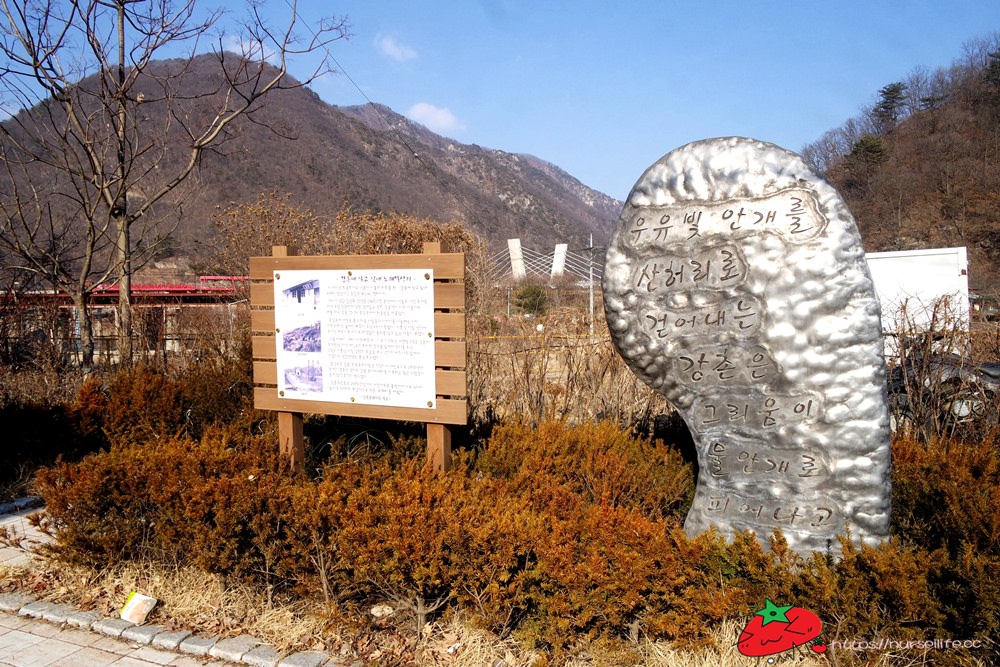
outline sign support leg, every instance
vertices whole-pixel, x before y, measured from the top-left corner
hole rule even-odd
[[[303,430],[303,417],[302,413],[278,412],[279,444],[280,455],[289,465],[289,469],[294,472],[302,472],[305,468],[304,437]],[[294,247],[282,246],[272,246],[272,257],[285,257],[294,256],[298,253]]]
[[[427,423],[427,460],[435,471],[441,473],[448,472],[451,468],[451,453],[452,431],[448,425]]]
[[[303,426],[303,413],[278,412],[279,445],[281,458],[288,462],[290,469],[294,472],[303,472],[305,468],[305,460]]]
[[[427,460],[435,471],[439,473],[448,472],[451,468],[451,453],[452,433],[450,425],[427,423]],[[441,242],[428,241],[423,244],[423,254],[437,254],[445,252]]]

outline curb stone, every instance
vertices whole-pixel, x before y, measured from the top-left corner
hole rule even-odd
[[[179,631],[170,631],[164,632],[154,637],[151,643],[153,647],[173,651],[179,650],[180,643],[193,634],[189,631],[181,630]]]
[[[106,618],[102,618],[94,623],[91,627],[92,630],[116,638],[120,638],[123,631],[136,624],[119,618],[111,617]]]
[[[0,515],[12,514],[26,510],[40,507],[44,504],[42,498],[34,496],[30,496],[17,499],[12,502],[6,502],[0,503]]]
[[[179,649],[181,652],[202,657],[207,656],[210,650],[220,639],[219,637],[201,637],[192,635],[180,642]]]
[[[241,661],[244,655],[261,643],[260,641],[253,637],[248,635],[241,635],[236,637],[228,638],[220,640],[209,649],[208,654],[212,657],[237,662]]]
[[[101,619],[100,615],[92,611],[75,611],[66,615],[65,624],[81,629],[90,630],[95,622]]]
[[[17,593],[0,594],[0,612],[39,619],[58,625],[66,625],[118,639],[201,657],[208,657],[258,667],[363,667],[363,661],[357,660],[350,662],[335,659],[320,651],[303,651],[282,657],[277,650],[246,634],[230,638],[195,636],[188,630],[171,631],[157,625],[140,625],[115,617],[102,617],[92,611],[80,611],[66,605],[37,600],[33,596]]]
[[[33,597],[28,595],[16,593],[9,593],[5,594],[0,594],[0,611],[19,614],[21,608],[30,603],[37,600]]]
[[[242,662],[253,667],[277,667],[279,661],[281,656],[273,647],[266,645],[260,645],[243,655]]]
[[[329,659],[325,653],[317,651],[305,651],[293,654],[283,659],[278,663],[278,667],[322,667]]]
[[[165,627],[157,625],[135,625],[124,630],[121,635],[122,639],[145,645],[150,645],[153,639],[158,635],[166,631]]]
[[[26,603],[17,611],[18,615],[36,618],[41,618],[42,611],[46,608],[49,603],[35,599],[30,600],[32,601]]]
[[[61,624],[66,622],[69,615],[76,610],[68,605],[53,603],[47,610],[43,611],[42,618],[48,622]]]

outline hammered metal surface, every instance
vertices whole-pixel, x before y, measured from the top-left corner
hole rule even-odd
[[[632,370],[676,407],[692,432],[698,451],[699,471],[696,496],[684,526],[688,534],[699,534],[714,525],[725,535],[750,528],[763,543],[779,527],[792,547],[801,551],[839,551],[836,535],[846,532],[871,544],[888,537],[890,500],[888,411],[885,396],[885,370],[879,308],[855,222],[837,192],[796,155],[771,144],[744,138],[723,138],[692,143],[670,153],[646,170],[630,193],[609,244],[604,275],[605,310],[614,343]]]

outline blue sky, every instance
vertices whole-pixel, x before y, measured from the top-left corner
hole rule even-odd
[[[688,142],[717,136],[740,135],[770,141],[795,152],[873,103],[881,86],[906,78],[917,66],[933,70],[961,59],[965,42],[1000,32],[1000,0],[871,0],[725,1],[700,0],[546,2],[542,0],[351,0],[339,3],[299,0],[299,13],[308,23],[331,13],[347,16],[353,37],[333,44],[332,53],[346,74],[325,77],[311,86],[326,102],[346,106],[378,101],[454,140],[512,152],[529,153],[556,164],[587,185],[622,200],[645,169],[664,154]]]

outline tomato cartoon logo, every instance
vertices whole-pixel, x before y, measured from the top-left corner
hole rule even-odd
[[[813,652],[824,653],[827,645],[815,641],[822,631],[822,624],[817,615],[808,610],[790,605],[780,606],[773,603],[770,599],[766,599],[765,607],[757,611],[743,629],[737,643],[737,648],[742,655],[750,657],[764,657],[793,650],[808,643]]]

